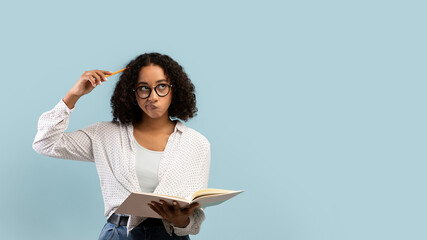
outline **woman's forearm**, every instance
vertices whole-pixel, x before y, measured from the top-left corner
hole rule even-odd
[[[74,108],[76,103],[79,99],[82,96],[73,95],[75,94],[70,93],[70,91],[68,92],[67,93],[63,99],[64,103],[66,104],[69,109],[73,109]]]

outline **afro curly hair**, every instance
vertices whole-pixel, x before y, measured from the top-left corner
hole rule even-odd
[[[112,121],[116,123],[128,124],[129,123],[138,123],[142,118],[142,111],[137,102],[133,90],[138,80],[139,73],[142,67],[152,65],[156,65],[162,68],[166,76],[170,81],[173,86],[173,91],[171,103],[168,110],[169,117],[178,118],[184,121],[187,121],[197,115],[196,99],[194,86],[182,67],[177,62],[167,55],[154,52],[143,54],[130,61],[121,75],[115,87],[114,92],[111,98],[111,103],[113,119]]]

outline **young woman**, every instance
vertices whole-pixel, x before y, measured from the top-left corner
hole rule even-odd
[[[42,114],[38,123],[38,130],[32,148],[40,154],[56,158],[94,162],[99,176],[104,202],[107,221],[102,230],[99,239],[189,239],[189,234],[197,234],[205,217],[203,210],[195,204],[185,209],[176,204],[170,205],[164,202],[151,202],[150,207],[164,219],[157,219],[116,214],[114,212],[131,192],[140,191],[184,197],[189,197],[196,191],[207,187],[210,164],[210,143],[202,134],[186,126],[182,122],[194,117],[197,111],[194,86],[181,66],[169,56],[156,53],[146,53],[129,62],[116,85],[111,101],[113,120],[109,122],[99,122],[74,132],[66,132],[70,116],[78,99],[106,81],[110,71],[96,70],[84,72],[77,82],[52,110]]]

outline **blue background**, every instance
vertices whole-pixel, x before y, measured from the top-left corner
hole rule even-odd
[[[97,239],[105,222],[103,202],[95,164],[46,157],[36,154],[31,146],[36,133],[38,116],[54,107],[86,70],[99,69],[115,71],[124,67],[130,60],[143,53],[155,51],[169,55],[182,65],[196,87],[199,115],[185,124],[204,134],[211,141],[212,155],[210,187],[247,190],[243,194],[219,206],[206,209],[207,218],[199,234],[191,239],[286,239],[299,240],[326,239],[330,240],[391,239],[427,239],[426,148],[426,66],[427,60],[426,1],[372,1],[81,1],[20,1],[0,3],[1,45],[0,63],[2,76],[1,107],[1,136],[0,201],[1,211],[0,226],[2,239]],[[79,100],[71,117],[69,132],[96,122],[111,120],[110,99],[117,75]]]

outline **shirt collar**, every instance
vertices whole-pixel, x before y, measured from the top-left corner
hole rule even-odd
[[[177,121],[174,131],[174,132],[178,130],[181,132],[184,132],[185,131],[187,127],[179,120],[175,120]]]

